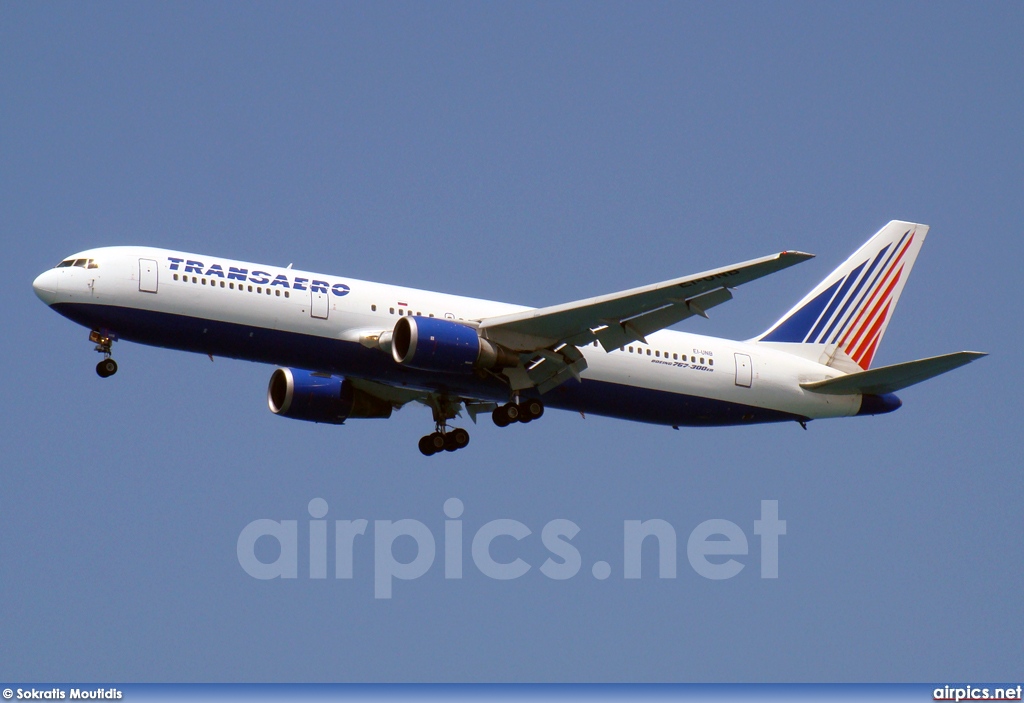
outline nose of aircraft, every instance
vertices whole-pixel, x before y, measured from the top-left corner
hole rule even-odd
[[[47,305],[51,305],[56,301],[57,297],[59,274],[56,269],[50,269],[39,275],[33,282],[33,288],[37,296]]]

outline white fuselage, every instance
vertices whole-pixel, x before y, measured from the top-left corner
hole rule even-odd
[[[65,265],[42,273],[33,285],[47,305],[73,320],[111,337],[184,350],[320,371],[422,391],[451,393],[461,397],[505,402],[509,391],[492,377],[424,372],[405,368],[385,353],[364,343],[367,338],[392,330],[400,316],[411,315],[471,322],[528,309],[515,305],[149,247],[107,247],[78,253],[73,259],[91,261],[93,265]],[[823,395],[800,388],[800,383],[842,375],[833,368],[763,345],[665,330],[648,335],[646,344],[635,342],[610,352],[595,344],[581,348],[588,364],[579,382],[572,380],[542,396],[549,406],[668,425],[710,425],[810,419],[856,415],[861,408],[861,395]]]

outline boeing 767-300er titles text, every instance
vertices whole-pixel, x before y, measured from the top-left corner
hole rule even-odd
[[[964,351],[875,369],[870,366],[927,232],[926,225],[895,221],[886,225],[764,333],[748,341],[733,341],[665,329],[731,299],[734,288],[812,257],[791,251],[625,291],[539,309],[149,247],[106,247],[77,253],[37,277],[33,284],[36,294],[57,312],[91,330],[90,339],[104,356],[96,371],[104,378],[118,370],[110,349],[120,339],[193,352],[276,364],[268,387],[268,405],[276,415],[339,425],[351,418],[388,418],[394,410],[414,400],[432,409],[435,431],[418,442],[424,455],[467,446],[468,432],[447,425],[465,409],[472,419],[487,411],[499,427],[540,418],[545,406],[676,427],[751,424],[886,413],[902,405],[894,392],[975,360],[984,354]]]

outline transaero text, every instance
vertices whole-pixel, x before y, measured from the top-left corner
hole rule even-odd
[[[288,289],[326,293],[330,292],[339,297],[346,295],[350,292],[349,286],[343,283],[332,283],[321,280],[312,280],[301,277],[290,277],[284,274],[274,275],[264,271],[250,271],[245,268],[229,266],[226,272],[221,264],[204,265],[203,262],[167,256],[170,271],[181,271],[208,277],[219,277],[223,279],[242,281],[270,287],[278,286]]]

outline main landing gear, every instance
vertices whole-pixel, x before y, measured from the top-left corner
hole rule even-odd
[[[423,455],[428,456],[444,451],[453,452],[468,445],[470,437],[468,432],[461,428],[449,428],[447,423],[459,415],[462,400],[445,395],[440,394],[430,396],[428,403],[432,410],[436,431],[419,439],[418,447]]]
[[[468,432],[461,428],[448,428],[447,421],[455,418],[458,414],[459,400],[444,396],[431,396],[429,403],[432,407],[436,431],[419,439],[418,447],[423,455],[428,456],[444,451],[452,452],[467,446],[470,438]],[[516,422],[527,423],[544,415],[544,403],[538,399],[533,398],[522,400],[516,394],[511,401],[494,409],[492,415],[493,422],[501,428]],[[476,413],[471,411],[474,421],[476,420]]]
[[[426,457],[442,451],[453,452],[468,445],[470,437],[466,430],[461,428],[454,428],[447,430],[445,426],[439,424],[435,432],[420,438],[418,445],[419,449]]]
[[[90,332],[89,340],[95,344],[95,351],[103,354],[104,358],[97,364],[96,369],[97,374],[102,378],[107,378],[117,373],[118,365],[111,357],[112,339],[95,330]]]
[[[539,399],[528,399],[521,402],[510,402],[496,408],[492,413],[492,420],[498,427],[505,427],[516,422],[527,423],[542,416],[544,412],[544,405]]]

